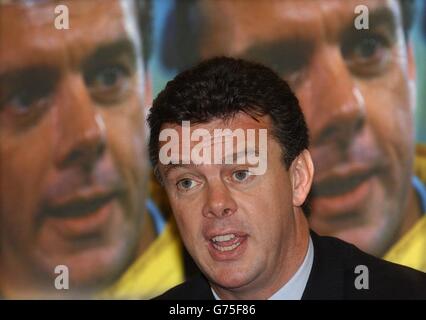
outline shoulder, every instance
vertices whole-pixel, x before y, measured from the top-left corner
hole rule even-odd
[[[319,257],[324,263],[337,266],[343,283],[344,296],[353,299],[426,299],[426,273],[421,272],[408,267],[388,262],[368,254],[360,250],[355,246],[336,238],[330,237],[326,237],[314,236],[314,250],[318,250]]]
[[[155,300],[213,300],[214,298],[209,285],[208,281],[202,275],[198,275],[179,285],[172,288],[161,295],[155,298]]]

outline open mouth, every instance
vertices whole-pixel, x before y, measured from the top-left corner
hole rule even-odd
[[[121,194],[117,191],[112,191],[101,188],[95,189],[92,188],[79,190],[75,193],[59,197],[51,198],[47,203],[43,215],[45,224],[54,229],[65,238],[76,239],[83,239],[95,237],[107,231],[110,224],[115,203]]]
[[[365,211],[363,209],[370,197],[374,194],[381,172],[378,166],[371,167],[356,165],[348,165],[350,166],[336,167],[331,171],[318,177],[314,185],[312,193],[312,206],[316,217],[320,217],[328,219],[333,219],[334,222],[345,223],[359,219],[361,219]]]
[[[95,194],[88,196],[74,196],[67,199],[63,201],[58,202],[51,206],[48,206],[47,213],[49,216],[57,218],[75,218],[82,217],[88,215],[97,211],[111,201],[118,195],[114,192],[110,192],[108,193],[101,193]]]
[[[219,233],[217,232],[206,237],[208,241],[208,246],[210,254],[214,260],[221,261],[234,260],[241,256],[247,246],[247,242],[248,234],[240,232],[227,231]]]
[[[230,233],[231,234],[220,235],[216,236],[211,239],[212,244],[214,248],[222,252],[232,251],[233,250],[240,246],[244,238],[239,237],[234,234]]]
[[[314,196],[319,197],[333,197],[348,193],[356,189],[356,188],[376,174],[375,170],[371,170],[363,172],[342,177],[337,176],[333,176],[315,184],[313,189],[314,191]]]

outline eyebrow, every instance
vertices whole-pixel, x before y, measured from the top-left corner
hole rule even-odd
[[[166,165],[165,164],[164,175],[166,176],[171,172],[169,171],[175,170],[181,168],[185,169],[192,168],[196,168],[200,166],[199,164],[189,163],[191,164],[184,164],[180,163],[174,164],[175,163],[170,163]],[[255,155],[259,157],[259,153],[258,149],[254,149],[256,150],[245,150],[241,152],[236,152],[232,154],[233,160],[234,161],[232,164],[228,164],[222,163],[222,165],[237,165],[236,160],[240,157],[254,151]],[[223,156],[222,160],[225,158]]]
[[[10,70],[0,73],[0,83],[3,87],[3,85],[12,85],[18,83],[22,81],[29,82],[33,79],[41,80],[44,78],[48,78],[52,77],[56,75],[56,73],[52,67],[48,65],[40,65],[38,66],[30,66],[19,69],[14,70]]]
[[[166,165],[165,164],[164,175],[167,177],[170,173],[171,171],[176,170],[180,168],[186,169],[190,168],[194,168],[198,166],[198,165],[192,163],[188,164],[184,164],[178,163],[179,164],[170,163]]]
[[[394,33],[396,29],[397,25],[397,18],[395,15],[394,11],[392,10],[388,7],[382,7],[375,9],[370,13],[369,18],[370,27],[376,28],[380,25],[385,25]]]
[[[341,38],[348,37],[356,37],[364,33],[374,32],[376,28],[377,29],[382,26],[386,28],[389,33],[390,38],[393,40],[396,38],[397,22],[397,18],[393,10],[388,7],[381,7],[373,10],[369,15],[369,28],[365,29],[357,30],[353,24],[348,24],[342,34]]]
[[[242,52],[241,58],[259,61],[272,68],[277,72],[286,74],[299,69],[305,65],[309,60],[314,50],[314,41],[308,38],[304,39],[296,36],[290,36],[270,41],[260,42],[254,44]],[[394,37],[397,26],[397,18],[393,10],[388,7],[380,7],[372,10],[369,14],[369,19],[370,29],[376,28],[384,24]],[[369,30],[356,30],[353,23],[353,18],[342,29],[344,34],[353,33],[361,31],[371,31]]]
[[[298,69],[308,61],[313,51],[314,46],[312,41],[298,38],[289,37],[278,39],[273,41],[257,43],[247,48],[241,55],[242,58],[250,60],[260,61],[267,66],[273,68],[274,71],[285,74]]]
[[[25,90],[26,93],[29,90],[47,93],[54,87],[55,83],[59,76],[59,73],[55,69],[48,65],[40,65],[36,66],[30,66],[20,69],[7,71],[0,74],[0,110],[3,110],[4,104],[16,90]]]
[[[130,58],[132,62],[136,62],[136,49],[134,43],[130,39],[126,37],[122,37],[112,42],[100,45],[83,61],[83,65],[90,65],[99,63],[99,61],[107,61],[115,58],[120,55],[125,54]]]
[[[107,61],[113,59],[122,54],[127,54],[132,62],[136,61],[136,50],[132,41],[128,38],[123,36],[114,41],[102,44],[96,47],[94,51],[87,56],[83,61],[83,66],[96,64],[100,61]],[[35,75],[45,72],[47,77],[50,74],[57,73],[54,66],[44,63],[35,63],[30,65],[9,69],[0,72],[0,83],[16,82],[22,79],[27,79]]]

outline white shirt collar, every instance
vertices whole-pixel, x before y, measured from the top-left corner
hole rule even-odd
[[[308,249],[304,260],[299,268],[289,281],[269,298],[268,300],[300,300],[306,287],[312,267],[314,258],[314,249],[311,237],[309,237]],[[212,287],[211,289],[214,296],[215,300],[221,300]]]

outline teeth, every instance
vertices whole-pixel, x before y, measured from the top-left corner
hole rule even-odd
[[[222,235],[216,236],[213,238],[211,239],[215,242],[222,242],[231,240],[236,237],[235,236],[234,234],[225,234],[227,235]]]
[[[236,243],[230,246],[220,246],[213,243],[213,246],[218,250],[222,252],[226,251],[230,251],[234,249],[240,245],[240,242],[239,242],[237,243]]]

